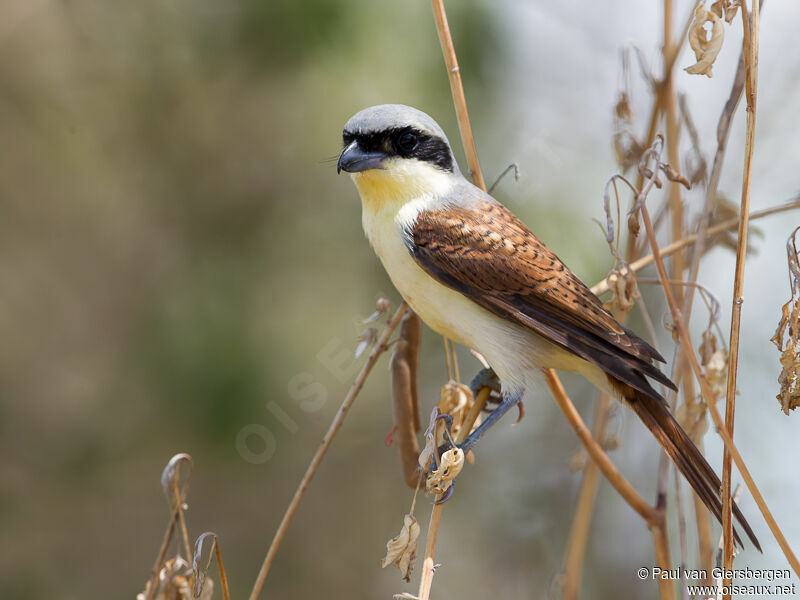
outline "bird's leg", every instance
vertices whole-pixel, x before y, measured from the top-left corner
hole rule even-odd
[[[491,367],[488,367],[481,370],[473,379],[469,386],[473,394],[473,398],[477,398],[478,394],[482,388],[487,387],[498,395],[500,394],[501,388],[499,379]]]
[[[496,422],[512,407],[519,403],[524,391],[520,389],[503,395],[500,403],[481,423],[468,437],[459,447],[466,453],[473,448],[478,441],[492,426]]]

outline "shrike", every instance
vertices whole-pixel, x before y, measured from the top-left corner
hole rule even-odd
[[[379,105],[360,111],[346,123],[337,171],[349,171],[361,197],[363,229],[396,288],[410,306],[434,331],[483,354],[502,385],[502,402],[461,446],[469,449],[487,429],[520,399],[546,368],[578,372],[603,391],[621,400],[639,416],[717,520],[721,520],[720,479],[674,418],[662,396],[649,384],[648,377],[674,390],[675,386],[652,362],[665,362],[656,350],[614,319],[592,292],[510,211],[462,176],[444,132],[429,115],[405,105]],[[735,506],[735,516],[755,546],[761,549],[748,523]]]

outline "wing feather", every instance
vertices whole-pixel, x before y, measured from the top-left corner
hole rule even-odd
[[[407,241],[409,250],[420,267],[440,282],[458,291],[493,313],[529,328],[559,346],[598,366],[611,375],[646,394],[661,398],[646,380],[648,376],[674,389],[672,382],[651,363],[665,361],[658,352],[618,322],[603,308],[599,299],[520,221],[502,205],[487,197],[471,208],[457,207],[421,212],[408,232]]]

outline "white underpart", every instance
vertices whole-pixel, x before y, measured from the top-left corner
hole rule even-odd
[[[389,162],[384,170],[373,170],[352,175],[362,198],[362,222],[366,235],[396,288],[412,308],[434,331],[482,354],[500,378],[504,390],[510,392],[535,387],[541,379],[541,369],[547,367],[579,372],[604,389],[608,388],[605,375],[597,367],[554,345],[529,329],[498,317],[461,294],[437,282],[417,265],[404,243],[404,238],[421,212],[461,204],[461,200],[450,193],[461,175],[446,173],[429,164],[415,160],[396,159]]]

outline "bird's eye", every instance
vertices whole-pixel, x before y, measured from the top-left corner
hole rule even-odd
[[[410,132],[405,132],[398,136],[396,143],[399,150],[405,153],[409,153],[415,149],[418,143],[418,138],[414,133]]]

